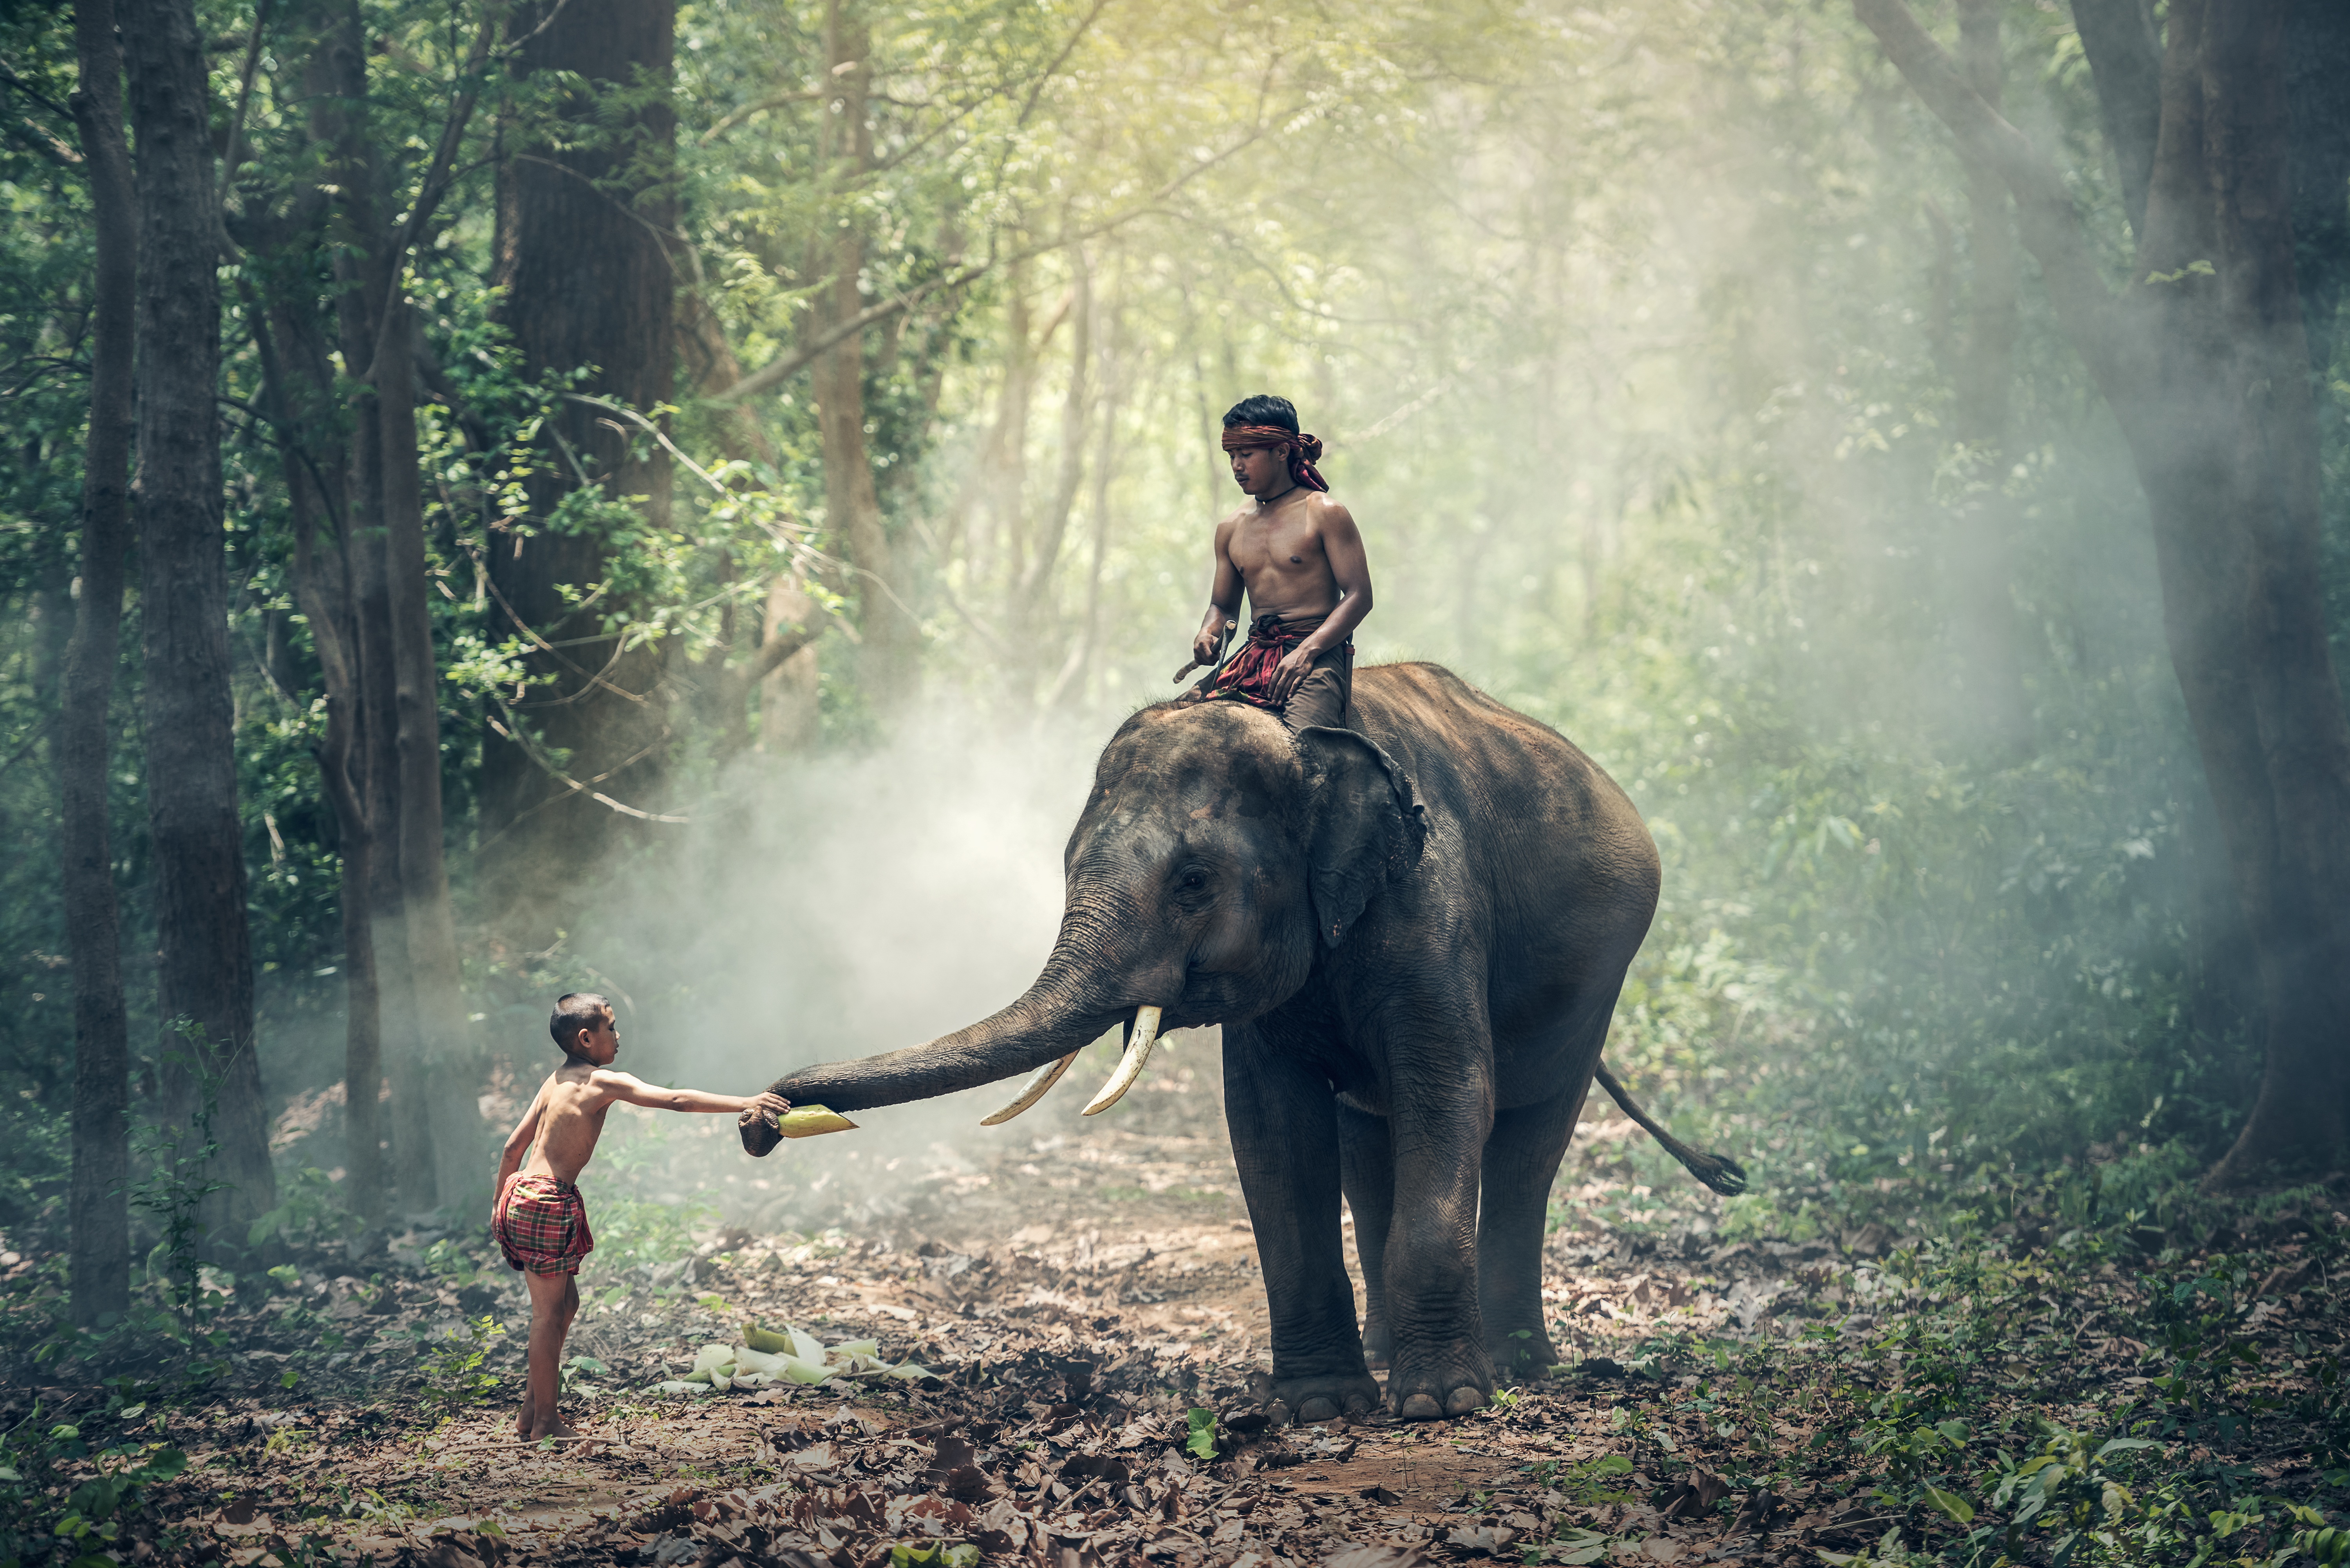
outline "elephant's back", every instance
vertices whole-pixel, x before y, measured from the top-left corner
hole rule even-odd
[[[1399,760],[1432,813],[1454,819],[1464,853],[1494,895],[1502,927],[1547,925],[1560,888],[1576,889],[1575,910],[1563,913],[1587,938],[1616,945],[1590,925],[1625,926],[1635,947],[1653,911],[1660,876],[1655,846],[1628,796],[1601,767],[1556,730],[1501,703],[1439,665],[1411,662],[1368,667],[1357,672],[1353,691],[1355,725]]]

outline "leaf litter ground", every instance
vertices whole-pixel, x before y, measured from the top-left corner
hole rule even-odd
[[[707,1233],[692,1257],[593,1285],[572,1336],[567,1411],[586,1440],[525,1447],[511,1435],[528,1314],[515,1275],[375,1269],[379,1288],[325,1252],[263,1292],[244,1288],[215,1323],[234,1354],[202,1393],[166,1410],[14,1359],[6,1422],[78,1420],[90,1444],[107,1436],[178,1445],[188,1469],[151,1486],[114,1546],[117,1559],[277,1567],[364,1559],[452,1568],[520,1563],[899,1568],[1016,1560],[1051,1568],[1131,1563],[1274,1568],[1346,1558],[1345,1568],[1440,1561],[1701,1563],[2157,1561],[2261,1561],[2341,1499],[2343,1314],[2325,1282],[2344,1227],[2338,1193],[2309,1189],[2215,1223],[2072,1229],[2012,1193],[2005,1215],[1963,1214],[1964,1244],[1909,1236],[1881,1220],[1804,1240],[1727,1239],[1719,1203],[1698,1190],[1627,1209],[1626,1124],[1589,1123],[1562,1179],[1544,1287],[1565,1362],[1456,1423],[1339,1422],[1275,1430],[1254,1407],[1271,1350],[1253,1242],[1211,1096],[1093,1122],[1062,1116],[914,1184],[849,1233]],[[684,1396],[654,1392],[751,1323],[879,1346],[936,1375]]]

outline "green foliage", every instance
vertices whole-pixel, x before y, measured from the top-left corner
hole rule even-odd
[[[188,1456],[174,1447],[124,1438],[93,1447],[84,1437],[84,1424],[45,1421],[37,1401],[29,1416],[0,1436],[0,1563],[34,1563],[62,1552],[77,1566],[114,1561],[105,1553],[130,1546],[124,1516],[134,1511],[147,1488],[172,1480],[187,1469]],[[118,1398],[98,1417],[109,1424],[138,1418],[144,1407],[123,1407]],[[96,1473],[66,1487],[67,1469],[94,1468]]]
[[[453,1415],[481,1404],[493,1396],[500,1385],[497,1376],[484,1369],[493,1341],[506,1332],[492,1314],[463,1319],[457,1325],[435,1333],[421,1327],[410,1331],[419,1349],[420,1364],[426,1376],[426,1399],[444,1415]]]
[[[1192,1407],[1186,1411],[1187,1437],[1184,1447],[1201,1463],[1212,1462],[1218,1456],[1218,1426],[1216,1413],[1211,1408]]]

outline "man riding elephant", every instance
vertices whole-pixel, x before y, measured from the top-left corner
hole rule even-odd
[[[1209,607],[1194,639],[1191,664],[1176,672],[1179,681],[1195,666],[1211,671],[1181,701],[1237,701],[1266,709],[1294,732],[1311,726],[1344,727],[1351,688],[1354,630],[1372,609],[1373,595],[1366,551],[1350,511],[1334,499],[1315,465],[1323,447],[1317,437],[1300,432],[1295,408],[1284,398],[1257,394],[1226,412],[1221,440],[1236,483],[1251,499],[1218,524],[1213,535],[1213,569]],[[1238,619],[1243,587],[1253,613],[1246,640],[1229,662],[1221,657]]]
[[[1347,710],[1351,727],[1286,728],[1272,712],[1242,701],[1162,702],[1130,716],[1109,742],[1065,854],[1066,909],[1055,946],[1029,990],[993,1016],[918,1048],[796,1070],[774,1085],[784,1099],[845,1111],[944,1095],[1034,1070],[1030,1084],[992,1123],[1033,1105],[1090,1040],[1126,1022],[1129,1043],[1118,1074],[1087,1111],[1105,1109],[1136,1080],[1159,1029],[1222,1024],[1228,1125],[1259,1251],[1273,1322],[1272,1402],[1306,1420],[1366,1410],[1383,1397],[1370,1364],[1387,1363],[1386,1403],[1407,1419],[1461,1416],[1491,1399],[1499,1366],[1536,1371],[1555,1359],[1542,1308],[1539,1263],[1550,1188],[1595,1075],[1654,1133],[1598,1064],[1614,1003],[1657,904],[1659,861],[1635,808],[1610,778],[1564,737],[1427,663],[1361,670]],[[1668,1147],[1717,1191],[1743,1187],[1736,1163],[1665,1139]],[[1352,1210],[1368,1300],[1360,1329],[1340,1239],[1341,1190]],[[754,1155],[774,1147],[776,1134],[755,1123],[743,1136]]]

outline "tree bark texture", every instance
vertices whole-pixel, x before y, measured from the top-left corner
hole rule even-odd
[[[375,1223],[388,1213],[380,1091],[383,1076],[380,1009],[369,891],[376,845],[367,809],[365,717],[349,533],[346,525],[349,452],[332,418],[335,379],[318,313],[289,286],[275,289],[267,313],[255,312],[268,405],[276,429],[294,533],[293,589],[296,602],[308,625],[326,696],[327,723],[317,756],[323,789],[336,819],[346,1001],[346,1191],[352,1211]],[[296,233],[273,236],[280,252],[317,248],[316,212]]]
[[[72,1316],[78,1327],[90,1328],[129,1305],[129,1041],[120,956],[120,924],[109,829],[109,737],[130,530],[129,472],[134,415],[134,328],[138,212],[123,120],[121,56],[111,0],[77,0],[74,16],[80,79],[71,102],[90,183],[96,249],[90,400],[81,506],[79,595],[66,663],[58,721],[64,903],[74,996],[75,1053],[69,1212]]]
[[[373,388],[380,425],[400,804],[399,877],[403,897],[412,1011],[431,1092],[426,1099],[438,1201],[444,1205],[467,1201],[494,1168],[478,1100],[484,1064],[469,1023],[444,852],[437,666],[432,642],[420,455],[416,425],[413,313],[400,288],[396,257],[389,320],[380,329]]]
[[[598,368],[578,389],[648,410],[673,395],[675,280],[670,249],[677,202],[671,175],[675,115],[662,98],[619,124],[598,124],[596,99],[618,91],[668,87],[673,69],[672,0],[545,0],[517,8],[509,25],[524,72],[575,71],[588,86],[565,107],[560,132],[514,149],[501,170],[495,275],[506,291],[504,317],[532,378]],[[503,632],[534,642],[526,662],[534,697],[516,710],[547,746],[569,753],[569,776],[624,803],[658,783],[667,725],[656,688],[660,655],[644,649],[622,655],[615,639],[597,635],[601,617],[628,609],[608,595],[582,611],[566,606],[566,587],[587,597],[608,576],[608,547],[598,531],[559,535],[546,525],[567,493],[593,485],[608,499],[643,506],[657,528],[667,522],[671,464],[660,448],[630,441],[600,410],[570,402],[547,425],[547,445],[529,488],[533,532],[494,535],[488,566]],[[535,941],[560,924],[553,906],[605,852],[619,846],[627,818],[559,779],[520,742],[495,735],[485,742],[481,821],[492,917],[509,936]]]
[[[347,1040],[347,1110],[364,1095],[374,1106],[373,1085],[388,1076],[392,1091],[384,1183],[411,1212],[442,1204],[433,1106],[445,1090],[428,1059],[426,1025],[419,1008],[411,937],[411,897],[403,877],[402,847],[411,815],[423,812],[403,789],[391,512],[387,501],[386,421],[376,389],[381,310],[390,296],[397,261],[381,173],[369,129],[367,39],[359,8],[342,0],[323,9],[307,74],[313,137],[335,178],[328,232],[334,258],[336,328],[348,374],[361,381],[343,466],[344,571],[350,596],[354,805],[367,824],[368,851],[358,865],[345,864],[346,900],[360,899],[370,939],[380,1075],[366,1088],[348,1081],[353,1051]],[[428,831],[437,838],[442,826],[436,805]]]
[[[2339,1168],[2350,1131],[2350,1081],[2342,1049],[2350,1014],[2350,917],[2337,893],[2350,879],[2350,728],[2327,643],[2320,593],[2318,436],[2292,234],[2282,7],[2270,0],[2175,0],[2168,12],[2158,139],[2134,282],[2118,302],[2105,289],[2062,182],[2028,141],[1978,97],[1899,0],[1855,0],[1855,9],[1968,155],[2002,171],[2067,337],[2095,374],[2130,447],[2147,499],[2164,598],[2165,630],[2257,957],[2265,1067],[2251,1116],[2210,1179],[2230,1184],[2272,1165]]]
[[[2292,123],[2291,167],[2296,269],[2304,306],[2313,369],[2323,385],[2339,341],[2339,316],[2350,286],[2350,6],[2340,0],[2293,0],[2287,19],[2286,91]]]
[[[2147,194],[2151,178],[2161,111],[2161,40],[2149,0],[2074,0],[2073,8],[2077,32],[2095,82],[2104,128],[2116,157],[2125,207],[2134,234],[2143,235]]]
[[[218,1150],[205,1179],[225,1184],[202,1204],[209,1251],[242,1250],[248,1222],[276,1202],[255,1036],[254,981],[235,780],[217,390],[220,310],[216,259],[219,231],[204,48],[191,0],[126,0],[120,14],[137,157],[139,207],[137,506],[140,542],[147,781],[160,948],[160,1015],[164,1022],[166,1125],[192,1139],[207,1099]],[[201,1043],[184,1041],[175,1026],[182,1019],[201,1033]]]

